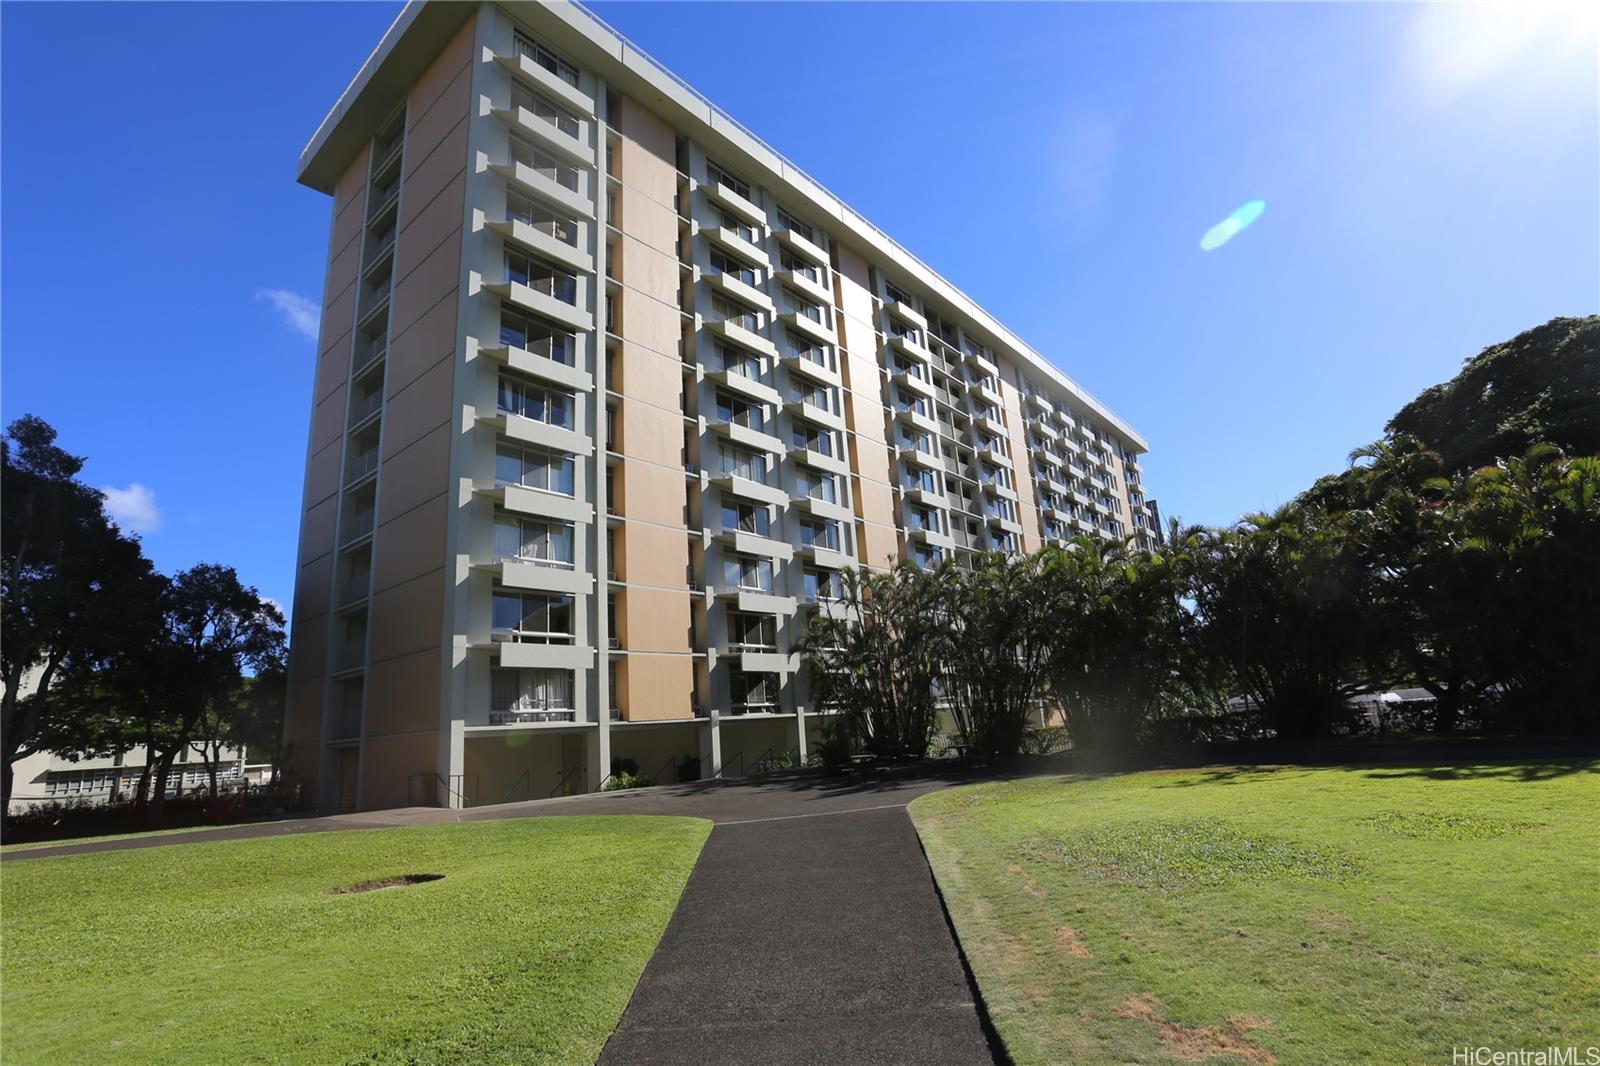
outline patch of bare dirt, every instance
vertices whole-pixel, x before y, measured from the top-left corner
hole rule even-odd
[[[443,879],[445,875],[434,873],[425,873],[421,874],[411,874],[360,883],[352,886],[330,889],[329,894],[348,894],[361,893],[396,887],[400,887],[431,882]]]
[[[1144,1021],[1153,1027],[1160,1042],[1175,1057],[1186,1062],[1199,1062],[1219,1056],[1230,1055],[1250,1064],[1275,1064],[1275,1056],[1247,1037],[1250,1031],[1271,1026],[1269,1021],[1245,1015],[1230,1016],[1222,1030],[1211,1027],[1187,1027],[1163,1018],[1159,1000],[1147,993],[1129,997],[1123,1008],[1117,1012],[1118,1016]]]
[[[1013,874],[1020,874],[1021,890],[1032,898],[1043,898],[1046,894],[1019,865],[1012,864],[1007,867],[1007,872]]]
[[[1060,950],[1071,957],[1082,959],[1089,959],[1093,957],[1088,948],[1083,944],[1077,931],[1068,926],[1056,926],[1055,931],[1057,945]]]

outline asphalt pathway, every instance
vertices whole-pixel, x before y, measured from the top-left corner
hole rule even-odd
[[[960,779],[868,774],[835,779],[799,773],[449,811],[423,808],[252,824],[178,834],[55,846],[11,853],[5,862],[63,855],[347,829],[372,829],[521,817],[609,814],[677,815],[709,818],[715,824],[673,916],[600,1060],[601,1066],[666,1066],[670,1064],[925,1064],[932,1066],[999,1062],[906,807],[914,798]]]

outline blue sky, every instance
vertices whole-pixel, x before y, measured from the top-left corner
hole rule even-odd
[[[1167,513],[1214,524],[1284,501],[1372,437],[1397,407],[1481,348],[1552,317],[1600,308],[1600,179],[1594,22],[1569,12],[1393,4],[608,5],[598,12],[941,271],[1145,434],[1151,445],[1146,482]],[[11,5],[0,6],[0,120],[4,123],[0,417],[35,412],[55,424],[163,569],[221,560],[285,604],[291,595],[314,344],[305,333],[319,300],[329,203],[292,180],[298,150],[398,9],[394,4]],[[1268,203],[1259,221],[1213,252],[1198,248],[1205,230],[1254,198]]]

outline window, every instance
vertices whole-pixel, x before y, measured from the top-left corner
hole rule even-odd
[[[783,269],[805,277],[810,280],[821,283],[821,277],[820,270],[809,261],[795,255],[786,249],[782,249],[780,253],[780,263]]]
[[[513,189],[507,188],[507,220],[522,222],[564,243],[576,247],[579,239],[577,223]]]
[[[512,79],[511,98],[513,107],[525,109],[570,137],[578,138],[580,134],[580,122],[578,117],[558,106],[519,81]]]
[[[766,484],[767,468],[765,456],[755,452],[725,442],[719,444],[719,469],[721,474],[729,474],[747,479],[762,484]]]
[[[574,560],[574,528],[572,524],[541,518],[525,518],[497,512],[493,535],[493,550],[496,558],[509,558],[546,566],[572,568]]]
[[[780,207],[778,213],[780,224],[785,228],[813,244],[817,243],[816,233],[810,225],[797,219]]]
[[[748,650],[776,650],[776,620],[774,616],[729,610],[727,616],[730,647]]]
[[[796,398],[803,403],[812,405],[820,410],[834,414],[838,414],[838,407],[835,401],[835,390],[829,387],[808,383],[797,383]]]
[[[773,586],[773,563],[769,559],[745,555],[729,555],[724,558],[724,584],[733,587],[771,593]]]
[[[752,402],[736,396],[724,390],[717,390],[715,399],[716,415],[719,421],[741,425],[756,431],[764,431],[768,421],[765,405]]]
[[[838,503],[837,477],[806,467],[797,467],[796,474],[798,491],[809,498],[832,503]]]
[[[758,331],[761,327],[761,316],[744,305],[720,296],[714,296],[712,300],[712,312],[716,319],[729,322],[751,331]]]
[[[571,644],[574,640],[573,596],[569,595],[509,592],[498,588],[494,591],[492,607],[492,628],[497,632],[506,634],[518,642],[550,644]]]
[[[910,306],[912,302],[911,298],[902,290],[890,283],[885,282],[885,301],[889,303],[898,303]]]
[[[794,355],[825,369],[832,369],[828,357],[828,351],[822,344],[800,336],[792,331],[786,331],[786,337]]]
[[[787,298],[786,303],[789,310],[803,317],[820,324],[826,324],[826,316],[823,308],[819,305],[799,298],[791,294]]]
[[[923,396],[902,389],[897,383],[894,390],[895,404],[898,410],[911,412],[924,417],[929,417],[929,403]]]
[[[936,514],[932,509],[916,505],[912,505],[908,510],[907,526],[908,530],[926,530],[934,532],[940,532]]]
[[[769,531],[769,515],[767,507],[739,501],[727,500],[721,504],[721,525],[724,530],[749,533],[765,537]]]
[[[495,476],[497,485],[514,485],[569,496],[574,496],[575,460],[572,454],[501,441],[496,452]]]
[[[749,185],[736,178],[714,163],[707,161],[706,171],[708,183],[723,186],[738,195],[748,200],[752,198]]]
[[[901,424],[898,433],[899,445],[932,456],[939,455],[934,445],[932,435],[925,431],[912,430]]]
[[[799,419],[793,420],[792,441],[795,447],[808,449],[830,457],[836,455],[835,442],[835,434],[830,430],[825,429]]]
[[[512,161],[535,171],[571,191],[578,192],[580,180],[578,171],[517,134],[513,132],[510,136],[510,153]]]
[[[541,383],[503,373],[499,379],[497,403],[500,411],[561,428],[572,429],[575,403],[573,394]]]
[[[758,243],[759,237],[756,230],[753,226],[741,219],[719,210],[714,210],[713,214],[719,227],[727,229],[744,241],[753,245]]]
[[[759,284],[756,270],[751,267],[714,249],[709,252],[709,262],[712,270],[718,273],[731,276],[748,285],[754,286]]]
[[[908,468],[901,484],[913,490],[919,490],[935,493],[940,492],[938,476],[934,472],[920,468]]]
[[[762,380],[761,358],[741,349],[719,344],[715,347],[721,371],[737,374],[758,382]]]
[[[505,280],[527,286],[568,304],[577,304],[577,282],[574,276],[539,259],[531,257],[508,247],[504,254]]]
[[[553,712],[549,718],[529,717],[518,720],[571,720],[573,708],[573,676],[571,671],[548,669],[514,669],[492,668],[490,673],[491,683],[491,710],[498,712]]]
[[[578,86],[578,72],[576,68],[531,38],[518,31],[515,34],[515,45],[517,53],[528,58],[574,88]]]
[[[776,710],[778,705],[778,675],[762,673],[750,673],[735,667],[730,670],[731,703],[734,713],[761,713]]]
[[[911,553],[912,559],[919,567],[930,568],[937,565],[944,556],[940,548],[918,542],[911,545]]]
[[[840,539],[838,523],[832,520],[820,519],[802,519],[800,524],[801,543],[803,547],[815,547],[835,551],[839,550]]]
[[[500,343],[536,354],[570,367],[576,365],[576,337],[540,319],[527,315],[507,304],[502,304],[500,319]]]
[[[837,572],[814,569],[805,569],[802,576],[803,592],[804,598],[809,601],[828,601],[843,599],[843,583]]]

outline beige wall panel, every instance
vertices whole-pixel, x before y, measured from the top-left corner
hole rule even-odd
[[[291,656],[289,679],[291,684],[324,675],[326,670],[327,620],[325,612],[306,619],[296,618],[290,632]]]
[[[661,354],[624,341],[620,350],[620,363],[617,381],[618,389],[624,396],[648,399],[660,406],[677,408],[681,414],[683,381],[683,364],[677,357]]]
[[[339,441],[335,442],[311,456],[307,464],[304,492],[304,498],[307,504],[314,505],[322,502],[337,493],[340,487],[341,473],[340,465],[342,450]]]
[[[638,523],[626,523],[618,530],[616,539],[618,573],[628,582],[649,585],[685,588],[689,557],[688,538],[684,530]]]
[[[337,390],[315,405],[313,413],[309,448],[314,453],[340,440],[348,421],[349,412],[346,400],[346,386],[342,385]]]
[[[676,137],[674,129],[652,112],[633,99],[625,96],[620,101],[619,125],[622,135],[620,161],[626,183],[640,189],[655,200],[670,204],[677,189],[676,170]]]
[[[1041,536],[1029,452],[1027,447],[1020,389],[1007,378],[1014,377],[1014,369],[1009,375],[1003,372],[1000,387],[1010,452],[1013,463],[1013,485],[1018,495],[1018,520],[1023,529],[1022,544],[1024,552],[1033,552],[1041,546]]]
[[[413,85],[408,96],[408,131],[416,129],[434,104],[454,92],[458,95],[465,95],[465,90],[454,86],[460,72],[472,60],[475,16],[469,16],[464,24],[441,49],[438,55]]]
[[[397,736],[368,737],[362,747],[362,794],[359,802],[362,809],[373,810],[407,806],[411,775],[417,773],[433,773],[437,771],[437,731]]]
[[[689,632],[691,620],[690,597],[677,591],[630,586],[617,594],[617,626],[624,647],[630,651],[685,652],[690,651]]]
[[[620,405],[620,423],[622,448],[626,455],[673,468],[678,471],[678,480],[682,483],[681,464],[684,424],[681,412],[660,409],[642,401],[625,402]]]
[[[410,327],[404,330],[394,329],[387,357],[385,388],[389,396],[394,396],[430,370],[442,359],[455,352],[457,317],[457,301],[449,296],[455,292],[453,288],[422,313]],[[441,400],[441,405],[449,405],[448,395]]]
[[[680,264],[675,255],[655,250],[625,238],[620,249],[619,278],[630,288],[635,289],[676,311],[679,297]]]
[[[349,286],[354,284],[359,266],[359,259],[362,242],[359,238],[352,240],[343,248],[336,251],[327,268],[324,302],[324,308],[345,292]]]
[[[299,568],[295,585],[292,617],[298,621],[309,621],[314,618],[326,615],[330,597],[334,556],[330,553],[308,562]]]
[[[443,606],[443,573],[441,569],[376,593],[372,601],[370,641],[370,656],[375,669],[377,664],[388,659],[439,647],[441,639],[441,622]]]
[[[694,682],[694,660],[686,655],[649,655],[629,654],[618,668],[618,704],[627,720],[636,721],[693,718]],[[685,733],[680,754],[698,751],[698,735]],[[613,732],[613,745],[617,744],[618,734]],[[655,768],[644,769],[647,774]]]
[[[682,524],[685,499],[685,477],[680,466],[662,468],[624,458],[619,467],[621,486],[621,513],[630,518],[676,527]]]
[[[314,390],[314,403],[320,404],[326,401],[337,391],[341,391],[348,381],[350,368],[349,333],[348,328],[341,339],[325,353],[318,362],[315,373]]]
[[[874,398],[851,390],[846,395],[846,424],[855,435],[882,446],[886,444],[887,429],[884,406]]]
[[[330,498],[307,508],[302,518],[301,533],[301,544],[305,546],[305,556],[301,559],[302,563],[332,550],[337,509],[337,498]]]
[[[402,224],[398,248],[404,248],[401,270],[409,270],[409,263],[421,259],[423,255],[442,244],[451,234],[459,231],[463,223],[465,184],[463,172],[447,183],[443,189],[426,202],[408,199],[406,206],[407,218]]]
[[[832,251],[837,303],[840,313],[844,346],[851,352],[869,359],[875,359],[876,347],[876,322],[873,311],[868,263],[860,256],[835,238]]]
[[[678,309],[628,288],[621,290],[619,307],[624,335],[630,340],[660,353],[675,353],[680,338],[682,318]]]
[[[396,336],[408,329],[456,287],[459,283],[461,238],[458,232],[431,251],[397,281],[391,315],[391,333]],[[405,256],[403,243],[396,253]]]
[[[851,463],[860,480],[887,484],[891,479],[888,449],[883,445],[875,442],[864,436],[850,437]],[[881,516],[870,512],[866,516],[870,521],[893,521],[889,510],[885,510]]]
[[[899,557],[899,540],[895,529],[882,526],[868,524],[857,528],[861,530],[862,543],[859,549],[863,564],[874,569],[885,569],[893,566]]]
[[[893,494],[889,486],[878,481],[862,478],[854,482],[856,515],[870,522],[881,524],[892,523],[894,510]]]
[[[442,494],[420,506],[391,516],[385,493],[380,493],[377,544],[374,561],[374,590],[383,590],[440,569],[444,565],[445,544],[446,497]]]
[[[366,686],[368,736],[377,733],[407,733],[436,729],[439,718],[441,653],[436,647],[416,653],[373,663]]]
[[[408,185],[413,182],[418,171],[433,162],[431,157],[442,151],[448,151],[465,163],[465,153],[448,150],[447,144],[461,142],[451,134],[467,120],[472,109],[469,92],[471,71],[463,67],[446,89],[446,95],[442,97],[416,121],[407,135],[405,173]]]
[[[370,144],[364,144],[337,183],[334,193],[334,223],[330,239],[330,248],[341,249],[359,234],[363,225],[363,212],[365,200],[365,189],[369,166]]]
[[[417,167],[407,179],[402,194],[402,229],[455,182],[463,181],[467,163],[467,119],[463,116],[444,142],[418,163]],[[414,243],[408,252],[403,241],[398,251],[402,276],[416,260],[419,253],[427,253],[436,241]],[[459,214],[449,225],[450,229],[458,229],[463,221]]]
[[[408,448],[417,441],[451,422],[450,397],[452,386],[453,360],[443,358],[419,378],[388,398],[383,415],[383,447],[385,460]],[[444,485],[442,479],[434,486],[436,490]]]
[[[431,499],[445,495],[448,484],[449,426],[441,426],[434,432],[394,455],[383,459],[381,513],[386,516],[397,516],[405,514]]]
[[[670,206],[672,197],[669,192],[664,204],[656,202],[637,190],[625,186],[621,191],[618,207],[622,222],[621,228],[629,238],[623,242],[625,248],[631,245],[641,252],[669,255],[676,261],[679,230],[677,217]]]

